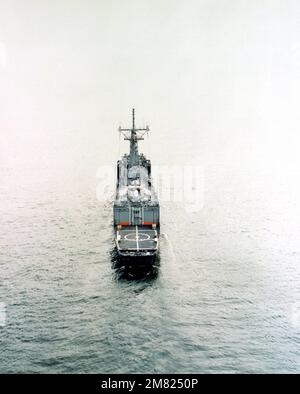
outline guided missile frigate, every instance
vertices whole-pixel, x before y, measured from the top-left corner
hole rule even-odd
[[[126,129],[119,127],[119,131],[126,141],[130,142],[130,150],[129,154],[125,154],[117,161],[117,178],[115,199],[113,207],[116,249],[119,256],[132,259],[137,257],[148,258],[152,258],[156,256],[158,252],[160,213],[159,202],[152,184],[151,171],[151,162],[143,154],[139,154],[138,147],[138,141],[143,140],[145,135],[149,132],[149,127],[143,128],[136,128],[135,123],[135,111],[133,108],[132,113],[132,128]]]

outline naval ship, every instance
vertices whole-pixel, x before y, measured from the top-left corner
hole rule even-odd
[[[117,161],[117,172],[116,191],[113,209],[116,248],[118,257],[131,259],[138,258],[154,258],[158,254],[159,244],[160,209],[158,199],[152,184],[151,171],[151,161],[138,151],[138,141],[144,140],[144,136],[149,133],[149,127],[143,128],[136,128],[135,123],[135,111],[133,108],[132,113],[132,128],[126,129],[119,127],[119,132],[130,145],[130,150],[129,154],[125,154]]]

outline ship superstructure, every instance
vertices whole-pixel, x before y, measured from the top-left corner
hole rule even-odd
[[[116,245],[119,256],[135,257],[139,256],[143,257],[156,256],[158,249],[159,225],[159,203],[154,189],[152,184],[151,171],[151,161],[138,152],[138,141],[144,140],[145,133],[149,133],[149,127],[143,128],[136,128],[135,123],[135,111],[133,108],[132,113],[132,128],[126,129],[119,127],[119,131],[130,144],[130,150],[129,154],[124,154],[117,163],[117,177],[116,192],[114,204],[114,224],[116,232]]]

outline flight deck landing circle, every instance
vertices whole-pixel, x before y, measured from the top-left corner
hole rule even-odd
[[[138,235],[135,234],[137,233],[131,233],[124,236],[124,240],[136,242],[137,241],[146,241],[150,239],[150,236],[148,234],[142,233],[138,233]]]

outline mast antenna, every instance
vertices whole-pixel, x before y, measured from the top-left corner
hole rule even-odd
[[[132,111],[132,116],[133,124],[132,122],[133,126],[133,130],[135,130],[135,108],[133,108]]]
[[[130,151],[129,158],[132,165],[138,164],[139,160],[138,145],[138,141],[143,140],[144,140],[144,135],[149,132],[149,127],[147,126],[144,128],[136,128],[135,125],[135,110],[133,107],[132,112],[132,127],[131,129],[127,129],[123,128],[120,126],[119,128],[119,132],[124,136],[124,140],[130,141]]]

